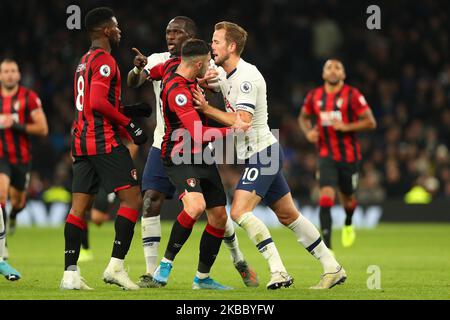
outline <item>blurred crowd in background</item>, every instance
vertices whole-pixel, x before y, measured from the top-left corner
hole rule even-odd
[[[33,169],[30,187],[30,198],[40,199],[50,187],[71,191],[70,127],[74,115],[73,94],[73,75],[79,59],[89,48],[88,36],[81,30],[67,30],[66,25],[66,7],[72,4],[80,5],[83,15],[94,7],[106,5],[114,9],[122,32],[122,45],[112,53],[117,59],[124,79],[133,65],[132,46],[148,54],[165,51],[165,28],[171,17],[184,14],[195,20],[199,28],[199,37],[210,41],[215,22],[226,20],[238,23],[249,32],[249,39],[242,58],[256,65],[265,77],[268,89],[270,127],[280,129],[280,139],[286,154],[285,170],[294,196],[301,200],[316,200],[319,187],[315,178],[317,155],[315,147],[307,142],[299,128],[297,120],[306,93],[311,89],[322,84],[321,73],[323,64],[329,57],[339,57],[345,64],[347,75],[347,83],[358,88],[366,97],[378,122],[377,131],[359,135],[363,153],[358,198],[360,203],[377,203],[390,199],[402,198],[418,185],[434,198],[450,197],[450,101],[449,2],[433,0],[413,1],[401,0],[381,3],[381,30],[368,30],[366,26],[368,4],[363,1],[311,0],[301,1],[275,0],[251,1],[178,1],[155,0],[147,2],[137,1],[0,1],[0,30],[2,42],[0,57],[12,57],[19,62],[22,74],[22,84],[35,90],[40,94],[50,127],[49,139],[33,141]],[[123,99],[125,103],[139,101],[153,101],[152,87],[148,85],[137,90],[127,88],[123,80]],[[238,169],[222,165],[223,181],[231,191],[239,177]],[[151,140],[140,152],[137,165],[142,172],[148,150],[151,145]],[[152,136],[155,120],[154,116],[145,123],[146,131]]]

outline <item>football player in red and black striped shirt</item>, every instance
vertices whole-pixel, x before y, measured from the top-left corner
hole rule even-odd
[[[323,70],[324,85],[309,92],[305,100],[299,119],[299,123],[309,142],[317,144],[319,152],[319,160],[318,169],[320,188],[320,219],[323,237],[327,246],[331,249],[331,233],[332,229],[331,210],[335,201],[335,187],[338,187],[341,203],[346,211],[346,220],[342,235],[342,242],[345,247],[351,246],[356,238],[352,224],[352,218],[356,203],[355,193],[358,182],[358,169],[361,158],[360,144],[356,135],[357,132],[375,129],[376,123],[370,108],[362,94],[355,88],[343,83],[346,76],[344,66],[340,60],[330,59],[325,64]],[[315,118],[316,124],[314,127],[311,119]]]
[[[34,91],[19,85],[21,75],[16,61],[9,59],[4,59],[0,65],[0,80],[1,84],[0,91],[0,202],[3,210],[9,193],[12,208],[10,226],[14,229],[16,215],[24,208],[26,201],[26,191],[29,178],[29,173],[31,166],[31,143],[28,135],[45,136],[48,134],[48,127],[46,118],[41,105],[41,101]]]
[[[209,65],[210,55],[209,47],[204,41],[196,39],[190,39],[183,44],[181,55],[181,63],[172,71],[171,66],[179,63],[175,60],[170,60],[158,67],[153,67],[149,75],[153,78],[162,78],[162,91],[161,96],[165,125],[165,133],[161,147],[161,156],[166,173],[171,181],[180,193],[180,199],[183,203],[183,209],[174,223],[165,254],[159,266],[155,271],[153,277],[156,282],[162,285],[167,284],[173,262],[178,253],[191,234],[193,226],[206,209],[208,216],[208,223],[202,236],[200,247],[200,255],[197,273],[193,283],[193,289],[209,289],[224,290],[229,288],[218,283],[209,277],[210,270],[219,251],[224,236],[227,217],[225,208],[226,202],[226,197],[216,163],[208,163],[203,157],[205,149],[214,138],[221,138],[233,131],[229,128],[213,128],[205,126],[202,119],[194,107],[193,96],[193,91],[198,87],[197,78],[203,78]],[[234,125],[235,128],[246,130],[251,124],[242,122],[239,118]]]
[[[11,59],[5,59],[0,64],[0,80],[1,84],[0,89],[0,203],[4,219],[4,223],[6,226],[6,216],[5,205],[9,194],[12,207],[10,215],[11,219],[11,227],[14,228],[16,215],[25,207],[26,199],[26,191],[29,179],[31,164],[31,144],[28,135],[45,136],[48,134],[48,127],[46,118],[41,106],[41,101],[35,92],[19,85],[21,75],[17,62]]]
[[[111,259],[103,275],[103,279],[106,283],[115,284],[127,290],[138,290],[138,286],[130,280],[124,266],[124,260],[131,243],[135,226],[142,204],[141,194],[136,171],[129,152],[120,139],[119,131],[125,129],[136,144],[144,144],[147,139],[145,133],[127,115],[137,115],[139,110],[120,106],[121,82],[120,73],[115,60],[111,54],[111,48],[118,45],[120,41],[120,31],[117,20],[110,8],[96,8],[88,13],[85,19],[85,27],[91,39],[91,49],[81,58],[75,73],[74,99],[76,112],[73,127],[72,153],[73,159],[72,206],[65,225],[65,269],[61,285],[62,290],[90,289],[84,282],[79,273],[77,265],[80,250],[82,230],[86,229],[85,212],[89,210],[101,184],[107,193],[115,192],[120,200],[120,205],[115,223],[115,239]]]

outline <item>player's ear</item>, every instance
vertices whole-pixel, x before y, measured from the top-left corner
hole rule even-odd
[[[104,26],[103,29],[104,36],[105,35],[109,38],[111,34],[111,28],[109,26]]]
[[[236,44],[235,42],[231,42],[228,47],[229,47],[229,51],[234,52],[232,51],[236,52]]]

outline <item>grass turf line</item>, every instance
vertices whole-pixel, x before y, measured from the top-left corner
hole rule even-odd
[[[384,224],[373,230],[358,230],[355,245],[349,249],[344,249],[340,243],[340,229],[333,232],[334,251],[339,262],[343,264],[349,277],[345,284],[326,291],[315,291],[307,289],[318,282],[322,271],[321,265],[297,243],[292,232],[284,228],[270,230],[287,269],[296,281],[292,288],[269,292],[265,287],[270,275],[264,260],[242,230],[237,229],[241,249],[249,262],[259,274],[261,284],[259,288],[246,288],[232,264],[226,246],[222,247],[212,271],[212,277],[221,283],[234,287],[233,291],[192,291],[191,285],[197,267],[199,241],[205,224],[198,223],[188,241],[176,259],[168,285],[160,289],[144,289],[134,292],[123,291],[117,287],[104,284],[101,277],[111,254],[114,229],[110,222],[102,227],[90,226],[90,243],[95,256],[93,261],[79,264],[84,278],[95,291],[60,291],[59,285],[63,272],[64,247],[63,228],[19,228],[14,236],[8,238],[12,265],[22,273],[23,279],[17,282],[11,282],[0,278],[0,300],[13,299],[93,299],[208,300],[254,300],[353,299],[450,299],[450,228],[450,224]],[[145,270],[145,266],[140,236],[140,225],[136,225],[134,241],[126,260],[131,278],[136,281]],[[381,290],[369,290],[366,283],[369,276],[366,269],[372,265],[378,266],[381,271]],[[163,232],[160,255],[164,252],[172,224],[166,221],[162,227]]]

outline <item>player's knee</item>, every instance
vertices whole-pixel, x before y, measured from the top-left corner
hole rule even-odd
[[[91,223],[92,221],[95,225],[100,226],[108,219],[108,214],[95,209],[92,209],[91,212]]]
[[[143,200],[143,214],[145,218],[159,216],[161,211],[162,205],[165,197],[162,193],[152,190],[147,190],[144,195]]]
[[[187,204],[185,204],[184,210],[195,219],[199,218],[201,214],[205,211],[206,207],[206,204],[204,200],[200,200],[196,201],[193,201]]]
[[[225,229],[228,218],[227,214],[225,210],[216,210],[212,215],[209,211],[208,214],[208,223],[212,226],[219,229]]]
[[[300,215],[296,209],[295,211],[287,212],[283,213],[283,214],[278,216],[278,218],[279,222],[285,226],[287,226],[291,224],[295,221],[297,220]]]
[[[225,229],[227,221],[228,218],[226,214],[222,215],[217,216],[219,217],[215,217],[216,225],[215,227],[221,229]]]
[[[135,210],[140,211],[143,205],[143,200],[141,195],[140,192],[136,192],[138,193],[134,193],[132,196],[128,197],[127,198],[126,200],[121,202],[121,206],[129,208]]]
[[[72,207],[69,214],[70,214],[79,218],[84,218],[85,214],[85,211],[87,210],[80,210],[79,208],[73,207]]]
[[[324,197],[331,198],[334,202],[335,198],[335,192],[333,188],[331,187],[324,187],[320,189],[320,198]]]
[[[17,211],[22,211],[25,206],[25,201],[21,200],[23,199],[11,198],[10,200],[12,208]]]
[[[230,216],[232,220],[236,222],[244,213],[246,213],[245,211],[239,210],[233,210],[230,212]]]
[[[101,226],[103,223],[104,222],[103,219],[95,217],[91,217],[91,222],[95,224],[97,226]]]

